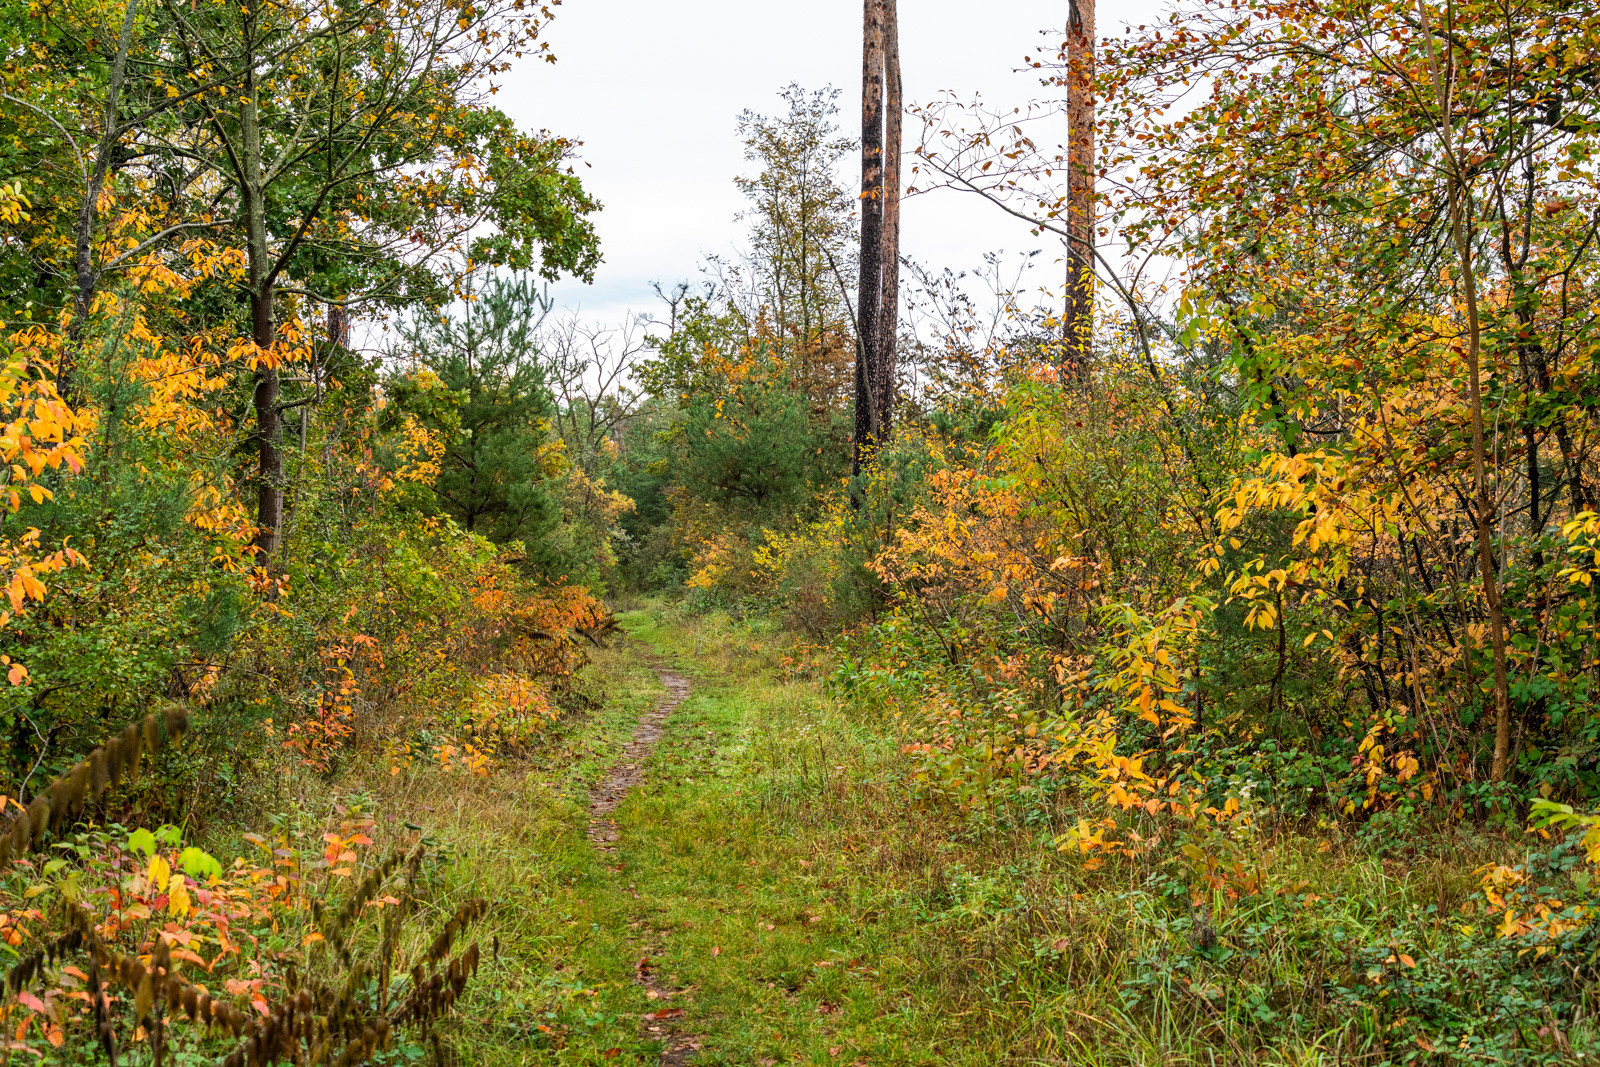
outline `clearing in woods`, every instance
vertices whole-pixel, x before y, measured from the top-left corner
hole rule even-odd
[[[527,902],[491,918],[499,953],[479,976],[481,1009],[462,1018],[456,1046],[463,1062],[519,1064],[911,1064],[1000,1061],[999,1034],[962,1033],[962,989],[949,985],[962,945],[940,944],[928,925],[930,901],[945,891],[944,848],[897,791],[903,775],[894,741],[844,718],[813,681],[776,679],[776,653],[715,631],[716,624],[635,611],[620,616],[626,634],[591,667],[607,693],[607,703],[515,788],[483,791],[488,810],[458,811],[456,828],[444,827],[480,881],[508,903],[526,886]]]

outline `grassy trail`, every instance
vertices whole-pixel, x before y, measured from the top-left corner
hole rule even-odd
[[[521,1064],[899,1064],[994,1061],[988,1056],[960,1056],[947,1046],[950,1019],[919,986],[930,961],[907,936],[917,916],[903,911],[892,871],[862,871],[862,845],[891,835],[890,859],[921,870],[917,841],[882,823],[895,746],[841,721],[813,683],[776,681],[765,654],[733,648],[691,628],[635,612],[621,617],[627,637],[596,664],[609,696],[606,706],[523,784],[457,824],[472,840],[457,844],[478,882],[508,904],[491,919],[500,953],[479,977],[478,1009],[467,1013],[455,1044],[463,1062]],[[517,905],[518,885],[532,898]]]
[[[892,727],[839,706],[813,681],[785,678],[778,652],[748,627],[664,609],[622,614],[625,637],[597,655],[588,675],[607,697],[590,715],[573,719],[534,763],[483,779],[416,777],[394,806],[416,811],[455,852],[442,909],[479,895],[497,902],[478,938],[491,952],[454,1023],[456,1064],[982,1065],[1379,1064],[1415,1036],[1389,1037],[1405,1006],[1386,1016],[1356,995],[1380,999],[1369,970],[1397,945],[1456,987],[1493,971],[1499,989],[1519,957],[1455,934],[1430,916],[1456,914],[1477,892],[1474,870],[1489,854],[1471,840],[1442,842],[1456,851],[1401,864],[1328,838],[1266,837],[1229,844],[1264,890],[1231,900],[1221,888],[1207,896],[1218,944],[1197,946],[1193,910],[1168,899],[1182,874],[1129,862],[1094,873],[1050,846],[1051,825],[942,810],[912,797],[912,769]],[[1470,1002],[1448,1032],[1456,1043],[1480,1014]]]

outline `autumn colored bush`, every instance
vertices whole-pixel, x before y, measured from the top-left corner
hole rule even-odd
[[[544,525],[473,531],[439,503],[445,461],[470,435],[428,413],[463,407],[466,397],[415,369],[385,367],[351,345],[351,308],[438,315],[474,268],[593,270],[592,204],[564,165],[566,142],[520,135],[485,91],[504,49],[531,45],[541,18],[480,9],[429,34],[388,9],[309,28],[290,15],[271,63],[240,66],[263,81],[247,93],[222,71],[147,77],[152,59],[185,55],[191,30],[225,53],[252,14],[219,7],[192,22],[92,7],[26,11],[4,21],[7,161],[23,178],[0,185],[8,318],[0,331],[0,792],[4,792],[0,896],[8,980],[0,1022],[7,1053],[77,1064],[96,1047],[112,1062],[371,1062],[373,1055],[417,1057],[476,970],[481,950],[461,937],[485,906],[470,900],[436,922],[438,846],[410,832],[378,831],[369,800],[314,814],[281,798],[326,795],[351,770],[399,776],[416,760],[471,774],[525,753],[584,697],[573,677],[612,620],[582,579],[607,566],[609,529],[627,502],[553,464],[534,464],[530,489],[558,501]],[[312,91],[327,43],[340,35],[416,59],[407,105],[442,121],[426,136],[397,113],[366,111],[367,137],[402,136],[365,159],[412,160],[375,198],[357,174],[274,170],[261,182],[197,160],[266,108],[281,131],[331,127],[283,118],[287,110],[361,108],[377,96]],[[174,76],[193,89],[210,132],[181,134],[190,163],[169,170]],[[532,452],[543,429],[517,424],[501,436],[502,452]],[[86,144],[99,153],[65,185],[56,166]],[[232,223],[258,208],[255,219],[299,217],[284,233]],[[491,221],[496,234],[467,250],[456,238]],[[391,76],[385,62],[358,62],[369,87]],[[306,152],[361,159],[361,149],[306,144]],[[473,158],[471,179],[459,185],[446,158]],[[550,408],[549,389],[534,377],[524,401]],[[238,195],[254,207],[241,214],[217,199]],[[199,194],[184,167],[215,181]]]
[[[7,973],[11,998],[4,1009],[7,1048],[30,1053],[40,1062],[72,1063],[93,1046],[112,1059],[147,1051],[153,1063],[204,1054],[228,1064],[314,1057],[360,1063],[378,1047],[425,1050],[431,1026],[470,982],[482,952],[476,942],[460,944],[484,908],[482,900],[463,904],[437,931],[418,928],[435,895],[431,870],[437,861],[423,843],[374,842],[374,820],[357,808],[339,808],[330,824],[301,819],[265,835],[247,835],[255,851],[225,864],[184,840],[174,825],[122,834],[115,827],[72,835],[54,858],[25,863],[26,902],[3,913],[0,930],[18,961]]]

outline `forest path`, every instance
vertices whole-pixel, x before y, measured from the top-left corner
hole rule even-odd
[[[483,1062],[754,1067],[793,1063],[840,1065],[987,1062],[950,1054],[950,1018],[919,986],[932,964],[922,948],[904,939],[916,919],[900,911],[904,870],[864,869],[851,858],[870,840],[891,841],[903,810],[863,778],[883,777],[878,759],[898,747],[888,738],[874,755],[846,736],[837,708],[813,682],[778,679],[776,653],[658,609],[620,614],[626,636],[604,655],[606,761],[589,764],[584,791],[563,836],[566,876],[542,904],[546,985],[571,1007],[544,1013],[543,1038],[517,1051],[504,1047]]]
[[[644,780],[644,762],[652,753],[673,710],[688,696],[691,686],[687,679],[673,671],[657,666],[655,672],[668,695],[653,706],[640,720],[619,759],[606,778],[591,794],[589,803],[590,821],[588,837],[598,850],[614,853],[618,836],[615,822],[610,816],[631,791]]]
[[[616,764],[590,795],[588,838],[599,853],[617,853],[619,833],[612,814],[645,779],[645,763],[654,752],[673,711],[690,695],[691,683],[683,676],[660,665],[653,656],[651,664],[666,693],[640,719]],[[640,1020],[644,1039],[665,1041],[659,1059],[660,1067],[676,1067],[687,1063],[701,1046],[698,1038],[685,1032],[680,1020],[686,1012],[670,1002],[682,991],[659,980],[651,956],[660,951],[658,943],[645,936],[640,942],[647,941],[635,966],[636,981],[645,988],[647,998],[661,1005]],[[614,871],[621,875],[627,868],[619,865]]]

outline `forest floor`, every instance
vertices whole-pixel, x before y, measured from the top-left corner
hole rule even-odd
[[[426,770],[371,783],[379,810],[409,812],[447,852],[440,915],[477,895],[495,902],[477,935],[486,959],[451,1025],[446,1063],[497,1065],[1048,1064],[1377,1063],[1418,1035],[1516,1032],[1522,1000],[1487,1020],[1479,1010],[1509,987],[1519,956],[1457,930],[1479,896],[1477,867],[1507,852],[1506,841],[1446,828],[1401,844],[1290,830],[1228,845],[1258,890],[1235,901],[1218,889],[1212,902],[1222,945],[1197,951],[1192,916],[1166,899],[1185,886],[1158,867],[1093,871],[1050,846],[1058,820],[1044,799],[1002,820],[918,801],[897,731],[830,698],[819,681],[788,674],[779,639],[756,626],[658,605],[619,614],[623,632],[583,673],[595,706],[568,718],[532,760],[505,764],[485,778]],[[1443,991],[1472,992],[1444,1023],[1387,1010],[1371,975],[1408,951]],[[1350,977],[1325,986],[1329,967]]]
[[[997,1061],[997,1050],[977,1048],[936,976],[940,954],[914,901],[927,898],[927,879],[946,876],[926,827],[895,797],[904,775],[896,743],[847,721],[813,681],[777,679],[777,650],[659,610],[622,613],[623,635],[586,670],[605,701],[546,750],[519,780],[509,770],[451,788],[442,777],[421,776],[404,799],[453,850],[460,894],[484,893],[497,903],[479,940],[494,946],[452,1036],[460,1062],[476,1064],[902,1064]]]

